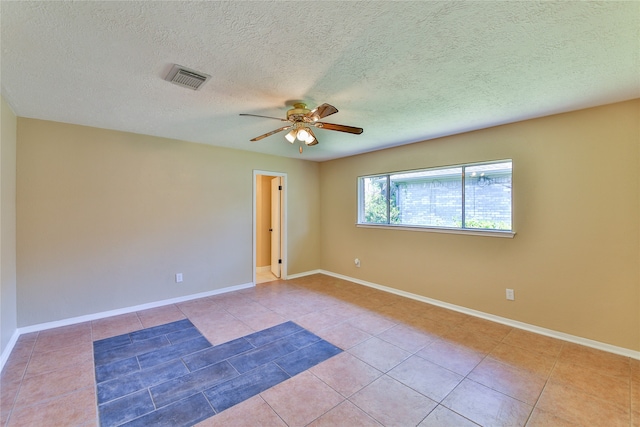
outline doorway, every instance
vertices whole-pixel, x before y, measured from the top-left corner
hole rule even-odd
[[[265,171],[254,171],[253,190],[254,199],[253,232],[254,237],[253,258],[253,284],[268,282],[280,279],[286,279],[286,200],[286,174],[277,172]]]

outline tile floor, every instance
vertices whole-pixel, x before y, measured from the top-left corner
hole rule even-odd
[[[271,281],[278,280],[278,278],[269,271],[260,271],[256,272],[256,284],[266,283]]]
[[[450,426],[640,426],[640,361],[541,336],[322,275],[314,275],[293,280],[268,282],[249,289],[21,336],[3,370],[1,379],[0,426],[88,426],[99,425],[92,342],[184,319],[190,320],[211,344],[218,345],[290,320],[345,351],[202,422],[198,426]]]

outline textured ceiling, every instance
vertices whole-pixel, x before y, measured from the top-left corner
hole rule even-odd
[[[640,97],[640,1],[577,2],[571,1],[476,2],[306,1],[160,2],[144,1],[106,2],[1,1],[1,92],[18,116],[107,128],[291,157],[301,157],[281,133],[253,143],[249,139],[282,126],[277,120],[238,116],[243,113],[283,117],[292,100],[304,100],[311,108],[326,101],[340,110],[326,121],[365,128],[361,136],[318,129],[319,145],[305,149],[302,158],[320,161],[541,116]],[[199,91],[191,91],[163,80],[174,62],[213,76]]]

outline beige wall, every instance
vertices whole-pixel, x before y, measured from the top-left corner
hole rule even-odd
[[[288,173],[288,274],[294,274],[319,268],[319,167],[317,163],[114,131],[22,118],[18,118],[17,181],[17,230],[18,326],[25,326],[121,308],[252,282],[252,215],[253,169],[272,170]],[[183,272],[184,282],[176,285],[174,275]]]
[[[256,212],[256,267],[263,267],[271,265],[271,249],[270,242],[271,236],[269,231],[271,224],[271,184],[272,176],[262,175],[257,175],[256,190]]]
[[[4,99],[0,96],[0,111],[1,115],[0,122],[0,173],[1,177],[0,196],[0,355],[4,350],[17,328],[16,287],[16,158],[17,120],[15,115]]]
[[[321,164],[321,265],[322,269],[515,320],[638,351],[640,347],[640,127],[640,100],[627,102],[512,124],[327,162]],[[359,175],[509,158],[513,160],[513,224],[517,235],[512,239],[356,227],[356,180]],[[515,288],[516,300],[512,302],[505,299],[505,288]],[[354,257],[361,259],[361,268],[355,268]]]

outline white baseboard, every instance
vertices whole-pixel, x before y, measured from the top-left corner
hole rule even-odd
[[[640,352],[625,348],[553,330],[498,316],[441,301],[381,285],[324,270],[318,270],[308,274],[315,274],[318,273],[353,282],[362,285],[434,305],[466,314],[542,335],[620,355],[640,360]],[[309,275],[304,273],[299,276]]]
[[[295,279],[298,278],[315,274],[327,274],[323,272],[324,271],[319,269],[317,270],[313,270],[305,272],[293,274],[291,275],[287,275],[287,280],[291,279]]]
[[[3,352],[0,361],[0,373],[4,366],[20,335],[28,333],[37,332],[54,328],[71,325],[104,318],[158,307],[162,306],[230,292],[254,287],[255,283],[247,283],[236,285],[205,292],[169,299],[118,309],[81,316],[18,328],[14,333],[10,341]]]
[[[8,343],[4,350],[0,356],[0,371],[1,373],[8,359],[10,354],[14,347],[20,335],[20,333],[16,330],[15,330]]]
[[[287,279],[294,279],[315,274],[322,274],[341,279],[419,301],[499,323],[516,328],[585,346],[640,360],[640,352],[552,330],[494,315],[422,296],[366,281],[320,269],[288,275]],[[255,286],[252,282],[206,292],[119,309],[30,326],[16,329],[0,358],[0,373],[3,368],[20,335],[25,333],[36,332],[49,329],[103,318],[157,307],[249,288]]]

